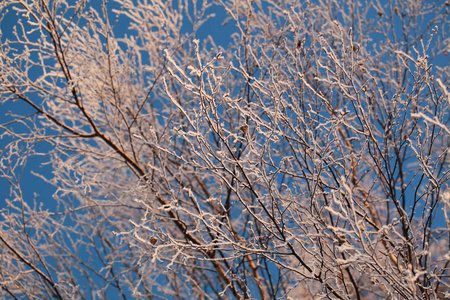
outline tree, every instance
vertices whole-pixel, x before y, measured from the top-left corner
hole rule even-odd
[[[96,1],[4,0],[0,5],[3,16],[16,15],[16,24],[2,23],[0,74],[1,103],[11,111],[2,113],[1,137],[5,146],[1,153],[1,176],[12,185],[2,207],[0,239],[1,251],[0,280],[3,294],[14,299],[78,299],[114,297],[144,299],[441,299],[449,297],[450,203],[449,177],[450,134],[449,1],[441,1],[350,1],[231,0],[209,1],[184,0]],[[24,197],[20,175],[31,156],[46,156],[53,173],[35,174],[56,188],[52,199]],[[200,32],[223,16],[223,27],[233,31],[231,44],[221,40],[221,32],[209,31],[210,37],[199,40]],[[23,113],[25,104],[33,112]]]

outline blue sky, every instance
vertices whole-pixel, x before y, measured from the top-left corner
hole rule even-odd
[[[46,183],[41,179],[31,173],[36,172],[51,177],[51,167],[44,164],[48,162],[48,157],[37,156],[29,158],[23,172],[22,177],[23,192],[28,199],[33,198],[35,193],[42,199],[49,199],[55,190],[54,187]],[[236,32],[233,22],[229,22],[225,25],[222,24],[226,16],[225,12],[218,6],[213,6],[210,12],[217,16],[208,20],[198,31],[195,37],[201,40],[207,39],[210,35],[216,44],[225,47],[232,42],[231,34]],[[10,113],[20,115],[34,114],[36,110],[25,104],[19,101],[12,103],[6,103],[0,104],[0,124],[5,124],[13,119],[6,114]],[[14,11],[10,11],[4,18],[1,24],[2,34],[2,39],[13,38],[12,29],[18,20]],[[9,184],[2,178],[0,178],[0,190],[3,191],[1,197],[7,197],[6,191],[9,190]],[[446,58],[442,53],[433,63],[438,66],[448,63],[450,55]],[[48,144],[42,143],[37,146],[36,151],[44,153],[50,149]],[[127,32],[126,26],[116,26],[116,34],[119,36]],[[10,142],[8,139],[0,139],[0,149],[4,148],[6,144]],[[189,23],[184,25],[183,31],[189,34],[190,28]],[[373,13],[375,18],[376,13],[374,9]]]
[[[37,155],[29,158],[23,169],[21,179],[23,191],[25,198],[31,200],[37,196],[39,201],[43,201],[47,206],[50,202],[45,199],[51,199],[56,187],[54,187],[32,173],[38,173],[48,178],[52,177],[52,167],[48,164],[49,158],[41,155]],[[236,31],[231,21],[224,25],[222,24],[226,14],[219,6],[214,6],[208,11],[215,14],[215,17],[209,19],[198,31],[195,38],[202,40],[211,36],[217,45],[225,47],[232,42],[231,34]],[[9,116],[9,114],[24,116],[34,114],[36,111],[28,105],[20,101],[8,102],[0,104],[0,124],[4,124],[13,120],[14,118]],[[10,10],[5,16],[1,24],[2,39],[14,39],[13,28],[17,22],[17,17],[15,11]],[[10,185],[5,179],[0,177],[0,199],[9,198]],[[52,147],[46,143],[39,143],[36,148],[36,152],[47,153]],[[126,26],[116,26],[115,31],[118,36],[124,35],[128,31]],[[0,140],[0,149],[4,149],[10,140],[5,138]],[[189,33],[191,29],[189,24],[186,23],[182,29],[183,32]],[[14,128],[18,128],[17,124]]]

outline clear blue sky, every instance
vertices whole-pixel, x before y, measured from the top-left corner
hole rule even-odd
[[[31,200],[38,194],[38,200],[48,205],[53,202],[46,199],[52,199],[55,188],[40,178],[32,174],[33,172],[41,174],[46,177],[51,178],[52,174],[52,170],[50,165],[46,164],[50,158],[43,156],[35,156],[29,158],[21,176],[21,181],[24,195],[26,200]],[[236,31],[231,21],[223,27],[222,24],[225,17],[225,12],[217,6],[213,6],[210,12],[215,13],[216,17],[210,19],[199,29],[195,38],[205,39],[210,35],[218,45],[225,47],[232,41],[231,34]],[[20,101],[17,102],[0,104],[0,124],[4,124],[14,119],[6,115],[10,113],[24,116],[35,113],[35,109]],[[1,24],[2,39],[15,39],[11,31],[17,22],[17,17],[15,11],[10,10],[3,20]],[[10,185],[4,178],[0,178],[0,207],[2,207],[5,198],[9,198]],[[45,143],[40,143],[36,149],[36,152],[46,152],[50,150],[50,146]],[[115,29],[117,35],[120,36],[128,31],[126,26],[117,26]],[[9,139],[0,139],[0,149],[4,149],[10,141]],[[190,33],[190,27],[187,23],[182,30],[187,33]],[[0,130],[1,135],[2,129]]]

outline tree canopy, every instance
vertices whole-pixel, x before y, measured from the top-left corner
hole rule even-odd
[[[3,295],[15,299],[295,299],[442,299],[449,297],[450,231],[450,132],[449,1],[231,0],[116,0],[112,1],[8,0],[1,1],[0,97],[0,177],[10,185],[1,195],[0,238],[0,284]],[[34,170],[35,183],[21,179],[29,160],[38,155],[51,172]],[[54,188],[52,197],[30,196],[25,192],[43,183]]]

